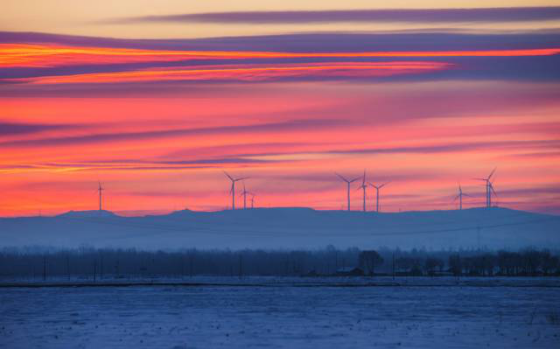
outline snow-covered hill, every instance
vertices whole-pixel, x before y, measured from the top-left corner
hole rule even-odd
[[[261,248],[268,249],[321,248],[331,244],[338,248],[357,247],[362,249],[383,247],[407,249],[418,248],[435,249],[487,247],[493,249],[516,249],[528,247],[560,249],[560,216],[545,215],[500,208],[485,209],[481,208],[463,210],[390,213],[331,211],[318,211],[307,208],[261,208],[249,210],[207,212],[179,211],[167,215],[134,217],[122,217],[106,211],[71,212],[54,217],[28,217],[0,219],[0,247],[40,246],[61,247],[78,247],[82,246],[154,249],[209,248]]]

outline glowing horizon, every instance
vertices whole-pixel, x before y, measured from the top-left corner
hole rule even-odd
[[[290,2],[280,6],[247,1],[219,6],[206,3],[189,8],[179,1],[168,1],[149,12],[125,0],[112,13],[107,2],[81,7],[64,0],[56,0],[61,10],[55,27],[46,13],[25,12],[20,2],[9,2],[6,13],[21,13],[23,20],[6,19],[0,29],[0,166],[3,195],[0,199],[0,216],[51,215],[73,210],[96,210],[98,180],[105,184],[105,209],[126,215],[169,212],[175,209],[220,210],[230,206],[229,181],[221,171],[252,178],[246,181],[247,189],[256,194],[256,207],[310,207],[318,209],[340,209],[346,205],[346,188],[333,172],[356,178],[366,169],[369,183],[391,182],[381,193],[381,211],[454,209],[459,182],[464,192],[474,196],[464,199],[463,208],[484,206],[484,184],[478,181],[497,167],[495,186],[499,206],[560,215],[560,39],[560,9],[550,2],[477,3],[456,2],[439,7],[435,2],[417,0],[414,4],[396,3],[392,9],[359,1],[313,5]],[[352,207],[361,210],[362,193],[352,184]],[[368,190],[368,210],[375,208],[375,190]],[[461,15],[468,15],[472,23],[460,22]]]

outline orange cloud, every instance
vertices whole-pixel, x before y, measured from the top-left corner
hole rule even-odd
[[[254,81],[260,81],[277,78],[289,78],[310,76],[327,77],[374,77],[416,73],[448,69],[453,65],[445,62],[382,62],[380,63],[341,63],[319,64],[292,64],[267,66],[263,65],[239,66],[207,66],[190,69],[158,68],[127,72],[99,73],[81,74],[62,76],[15,79],[11,81],[26,82],[37,84],[86,83],[131,82],[155,81],[223,80]]]
[[[345,202],[345,189],[332,172],[337,171],[347,176],[359,176],[367,167],[370,182],[393,180],[383,194],[382,210],[387,211],[452,208],[457,181],[461,181],[464,190],[471,195],[464,207],[483,204],[483,186],[470,178],[486,176],[496,165],[498,169],[495,186],[502,205],[533,210],[547,203],[558,205],[558,192],[552,192],[560,178],[558,145],[560,122],[557,84],[534,83],[437,81],[428,83],[338,84],[313,83],[252,85],[242,84],[232,86],[231,95],[212,89],[203,97],[186,92],[173,98],[153,96],[146,98],[0,98],[4,120],[13,123],[70,125],[69,129],[48,129],[34,133],[2,135],[0,142],[16,142],[0,154],[3,195],[0,199],[0,215],[53,214],[72,209],[94,209],[97,205],[96,188],[98,179],[105,183],[107,208],[114,211],[141,210],[152,212],[185,208],[204,210],[222,209],[229,205],[229,184],[220,170],[225,169],[239,176],[252,176],[246,185],[257,194],[256,206],[309,206],[326,209],[339,209]],[[158,133],[177,129],[216,129],[221,132]],[[552,188],[550,193],[515,192],[522,188]],[[308,120],[308,128],[294,122],[288,129],[277,126],[294,120]],[[352,207],[358,208],[362,197],[353,188]],[[227,128],[254,124],[272,124],[267,128]],[[340,120],[338,124],[321,124],[330,120]],[[387,62],[389,72],[397,65]],[[361,67],[351,74],[363,74]],[[374,204],[370,195],[368,205]]]
[[[0,44],[0,65],[4,67],[51,67],[68,65],[101,64],[135,63],[140,62],[163,62],[202,59],[258,59],[266,58],[270,59],[287,58],[372,58],[453,57],[502,57],[525,56],[547,56],[560,53],[560,48],[535,49],[493,50],[445,51],[403,51],[381,52],[347,52],[301,53],[279,52],[237,51],[218,51],[154,50],[89,47],[79,47],[52,45],[6,44]]]

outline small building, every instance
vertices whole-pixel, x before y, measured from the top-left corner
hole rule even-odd
[[[337,270],[335,274],[337,276],[364,276],[364,271],[361,269],[357,267],[345,267],[347,268],[342,268]]]

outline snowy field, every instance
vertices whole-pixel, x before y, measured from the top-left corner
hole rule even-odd
[[[106,347],[119,348],[252,347],[377,347],[396,348],[400,347],[533,348],[560,347],[560,290],[555,283],[537,286],[528,279],[502,287],[496,282],[477,285],[453,284],[431,287],[425,279],[415,279],[406,286],[359,286],[340,283],[347,286],[293,284],[286,280],[244,279],[244,283],[259,281],[263,286],[247,285],[179,286],[0,288],[0,343],[1,347],[77,348]]]

